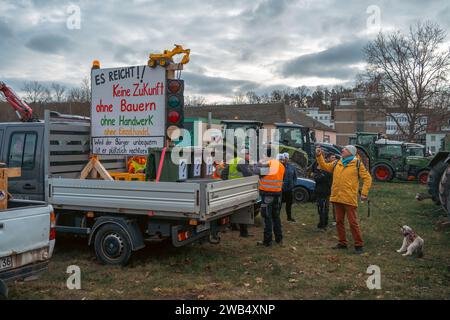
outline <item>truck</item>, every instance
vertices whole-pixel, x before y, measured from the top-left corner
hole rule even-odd
[[[425,146],[418,144],[386,139],[381,133],[376,133],[358,132],[355,138],[350,138],[350,143],[355,144],[359,156],[367,168],[369,168],[372,175],[377,181],[391,181],[394,177],[400,180],[407,181],[415,180],[422,184],[427,184],[429,169],[429,158],[426,154]]]
[[[55,218],[52,206],[41,201],[10,199],[6,210],[0,210],[0,297],[7,298],[8,294],[7,283],[17,280],[23,280],[38,275],[46,270],[50,259],[53,253],[55,242]]]
[[[56,217],[56,234],[68,233],[86,236],[88,245],[93,246],[97,258],[102,264],[123,265],[128,262],[133,252],[143,248],[147,240],[156,239],[170,239],[176,248],[195,242],[204,242],[219,243],[220,233],[231,223],[253,223],[254,207],[258,199],[258,176],[224,181],[209,179],[195,179],[182,182],[124,181],[111,181],[95,179],[80,179],[80,173],[91,158],[90,118],[86,117],[60,114],[46,110],[44,121],[0,123],[0,159],[9,165],[22,168],[22,176],[9,179],[9,191],[15,198],[44,201],[53,206]],[[126,156],[98,156],[102,164],[107,170],[126,171]]]

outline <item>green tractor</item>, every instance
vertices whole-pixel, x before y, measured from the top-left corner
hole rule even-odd
[[[409,181],[416,180],[422,184],[426,184],[428,179],[429,169],[428,165],[430,159],[426,157],[425,146],[418,144],[385,139],[381,133],[372,133],[362,132],[357,134],[355,138],[350,138],[350,143],[354,144],[357,148],[359,156],[367,168],[369,168],[372,175],[377,181],[391,181],[394,177],[400,180]]]
[[[427,184],[429,194],[434,202],[438,205],[440,204],[445,209],[450,219],[450,132],[442,140],[441,149],[431,160],[429,164],[430,171]]]
[[[306,176],[309,160],[314,158],[314,146],[315,138],[313,132],[306,127],[300,125],[288,123],[276,123],[274,128],[278,129],[280,134],[279,139],[279,152],[281,153],[288,152],[291,160],[296,166],[299,176]],[[240,129],[246,130],[251,129],[255,130],[258,138],[260,131],[263,127],[263,123],[258,121],[244,120],[223,120],[222,122],[224,130],[229,129],[235,130]]]

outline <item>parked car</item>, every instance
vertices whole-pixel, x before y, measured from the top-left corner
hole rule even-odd
[[[46,270],[49,261],[52,256],[55,243],[55,218],[52,206],[40,201],[20,200],[9,200],[8,209],[0,211],[0,297],[7,298],[8,291],[6,283],[13,281],[25,279],[36,275]]]
[[[302,178],[297,178],[297,182],[293,190],[294,194],[294,198],[297,203],[306,203],[315,199],[314,193],[315,187],[315,181],[310,179]]]

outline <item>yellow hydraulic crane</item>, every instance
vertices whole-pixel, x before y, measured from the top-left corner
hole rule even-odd
[[[190,49],[185,49],[180,45],[175,44],[175,48],[169,51],[170,50],[166,50],[161,54],[151,54],[149,55],[148,66],[153,68],[159,65],[164,67],[171,63],[173,63],[173,56],[177,55],[178,54],[185,54],[180,62],[183,65],[188,63],[189,59]]]

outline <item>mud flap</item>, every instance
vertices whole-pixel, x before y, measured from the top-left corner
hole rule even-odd
[[[230,222],[233,223],[242,224],[253,225],[254,223],[254,206],[248,206],[250,207],[245,207],[235,211],[233,215],[230,218]]]
[[[8,297],[8,288],[6,284],[3,280],[0,279],[0,300],[5,299],[9,298]]]

